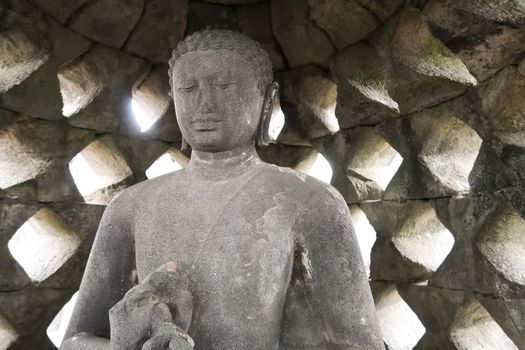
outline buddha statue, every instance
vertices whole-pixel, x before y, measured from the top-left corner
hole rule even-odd
[[[184,139],[192,148],[191,161],[184,169],[137,184],[118,195],[107,207],[100,224],[82,281],[76,305],[61,349],[102,349],[121,350],[192,349],[205,350],[384,349],[371,294],[347,205],[339,193],[330,186],[304,174],[262,162],[257,155],[255,145],[268,143],[268,124],[279,85],[274,83],[268,54],[254,41],[240,33],[224,30],[204,30],[187,37],[176,48],[170,61],[170,81],[178,122]]]

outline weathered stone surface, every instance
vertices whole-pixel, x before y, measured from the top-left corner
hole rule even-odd
[[[380,199],[384,190],[400,164],[396,158],[400,155],[371,127],[360,127],[354,129],[341,131],[332,136],[321,139],[313,144],[325,155],[332,167],[333,173],[331,184],[338,189],[348,203],[354,203],[366,200]]]
[[[282,52],[272,31],[271,14],[271,8],[269,2],[234,7],[216,4],[212,4],[200,2],[189,2],[188,27],[188,34],[209,27],[232,28],[248,35],[255,40],[266,50],[270,57],[274,70],[280,70],[286,68],[286,63]]]
[[[520,219],[506,221],[508,212],[514,217],[524,215],[516,212],[516,209],[509,206],[500,194],[468,198],[441,199],[435,201],[434,206],[439,218],[455,237],[455,244],[452,250],[439,269],[429,281],[429,284],[445,288],[467,290],[509,298],[519,298],[525,291],[525,285],[516,281],[513,276],[502,266],[511,266],[516,269],[516,273],[522,273],[524,263],[522,254],[516,258],[515,254],[506,255],[505,250],[509,241],[513,243],[510,249],[520,249],[523,244],[519,238],[522,233],[523,226],[516,226]],[[492,240],[495,244],[490,245],[495,251],[504,252],[497,257],[504,260],[495,260],[494,254],[492,260],[498,262],[495,266],[479,248],[487,240]]]
[[[330,36],[332,42],[337,49],[341,49],[365,38],[377,27],[378,23],[374,16],[369,13],[366,9],[362,7],[355,0],[308,0],[310,20],[312,20]]]
[[[401,112],[405,114],[414,112],[423,108],[434,105],[460,95],[466,91],[467,87],[476,85],[478,83],[459,58],[455,55],[438,39],[431,34],[420,12],[410,8],[402,13],[391,44],[391,55],[393,63],[387,79],[387,88],[394,100],[399,103]]]
[[[70,125],[102,131],[112,131],[128,133],[132,132],[136,133],[140,132],[137,126],[132,120],[131,107],[132,87],[137,81],[141,81],[149,69],[143,60],[117,50],[101,45],[97,45],[91,50],[63,68],[61,84],[65,103],[74,102],[77,106],[64,105],[65,110],[72,116],[67,119]]]
[[[56,76],[58,69],[61,65],[79,55],[88,49],[90,45],[89,41],[79,35],[68,30],[60,26],[51,19],[43,19],[29,26],[33,30],[39,29],[49,41],[50,49],[50,58],[26,79],[18,85],[14,86],[8,91],[0,96],[0,105],[12,110],[22,112],[38,118],[53,119],[61,119],[60,107],[61,103],[59,85]]]
[[[262,160],[272,164],[275,164],[282,167],[288,167],[301,172],[306,173],[311,167],[315,161],[317,154],[316,150],[312,147],[298,146],[292,146],[276,143],[272,143],[267,147],[258,149],[257,151]]]
[[[479,298],[480,302],[484,306],[494,319],[519,349],[525,347],[525,300],[523,299],[504,300],[488,296]]]
[[[469,191],[468,177],[478,154],[482,141],[476,132],[460,120],[455,117],[455,110],[449,107],[454,106],[454,101],[415,114],[409,118],[385,122],[379,126],[380,131],[388,141],[403,157],[403,163],[385,191],[385,199],[414,198],[431,198],[465,193]]]
[[[90,0],[34,0],[34,3],[46,13],[54,18],[59,22],[63,24],[79,9]]]
[[[385,87],[386,62],[373,48],[360,43],[338,52],[332,59],[330,63],[330,69],[337,81],[337,101],[336,114],[341,130],[358,125],[376,125],[379,121],[396,117],[399,113],[398,105],[389,95]]]
[[[117,48],[121,48],[132,30],[140,19],[144,9],[144,0],[130,0],[126,1],[114,0],[96,0],[89,3],[78,11],[71,20],[68,27],[94,41],[108,45]]]
[[[467,1],[455,2],[456,7],[482,17],[498,22],[504,22],[512,24],[519,24],[525,22],[525,5],[522,1],[518,0],[465,0]]]
[[[45,41],[32,41],[25,33],[20,31],[11,30],[0,33],[0,51],[2,55],[0,59],[0,93],[3,93],[24,80],[32,73],[36,70],[49,59],[49,51]]]
[[[38,210],[40,206],[37,204],[25,204],[17,203],[6,200],[0,200],[0,217],[2,217],[0,224],[0,273],[2,277],[0,281],[0,291],[8,291],[20,289],[30,284],[31,281],[23,269],[10,254],[7,244],[16,230]]]
[[[280,85],[280,103],[286,120],[285,125],[278,139],[282,143],[289,144],[291,140],[287,140],[288,129],[294,130],[304,139],[310,139],[322,137],[336,132],[339,128],[338,122],[335,114],[337,91],[337,87],[327,76],[322,70],[315,66],[309,66],[284,72],[278,75],[277,79]]]
[[[424,13],[430,22],[433,33],[441,39],[464,63],[477,80],[483,81],[492,76],[506,66],[515,62],[520,58],[525,49],[525,29],[523,25],[514,26],[502,25],[466,12],[460,8],[456,1],[432,0],[425,6]]]
[[[268,53],[274,70],[281,70],[287,67],[286,61],[282,52],[272,31],[271,10],[271,6],[270,2],[263,2],[263,3],[246,6],[241,6],[237,8],[238,18],[238,24],[241,32],[245,33],[258,42]]]
[[[289,64],[292,68],[304,65],[313,64],[317,64],[325,66],[330,56],[334,53],[334,49],[327,35],[312,22],[309,17],[307,0],[272,0],[271,6],[272,12],[272,23],[273,31],[278,41],[281,46]]]
[[[384,202],[365,202],[360,205],[377,233],[377,239],[372,251],[371,278],[379,280],[404,281],[405,282],[428,279],[438,268],[448,255],[454,243],[454,239],[452,235],[437,217],[435,211],[427,201],[410,201],[406,203]]]
[[[403,5],[403,1],[401,0],[381,1],[383,0],[355,0],[355,2],[362,6],[362,7],[366,9],[376,17],[382,21],[387,20],[391,16]]]
[[[249,4],[263,1],[265,0],[203,0],[211,3],[215,3],[227,5],[238,5]]]
[[[147,59],[152,62],[161,63],[167,63],[171,55],[172,50],[176,47],[177,43],[183,38],[186,27],[186,20],[188,9],[188,0],[154,0],[145,2],[142,16],[126,42],[124,49],[129,52]]]
[[[20,336],[27,335],[34,335],[40,333],[44,333],[46,328],[52,320],[54,316],[73,293],[75,291],[68,289],[52,289],[33,287],[29,287],[22,290],[7,292],[0,292],[0,313],[6,317]],[[19,338],[19,342],[23,340]]]
[[[168,72],[168,67],[164,65],[160,65],[152,68],[144,80],[136,84],[132,89],[132,111],[135,117],[135,121],[141,132],[149,137],[163,140],[173,142],[181,139],[180,131],[177,124],[172,100],[169,95],[170,91]]]
[[[70,176],[67,175],[67,162],[94,137],[92,132],[67,127],[63,123],[19,117],[0,132],[0,146],[1,182],[0,186],[9,193],[16,195],[21,191],[17,188],[12,192],[10,187],[30,181],[33,183],[23,185],[27,187],[34,187],[33,199],[37,199],[41,201],[58,201],[68,199],[79,199],[78,194]]]

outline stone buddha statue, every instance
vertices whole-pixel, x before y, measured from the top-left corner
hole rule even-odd
[[[201,350],[384,349],[373,302],[347,205],[339,193],[331,187],[303,174],[263,162],[257,155],[254,144],[267,142],[268,124],[278,86],[273,83],[271,65],[267,54],[258,44],[243,34],[224,30],[205,30],[191,35],[178,45],[170,62],[170,80],[178,121],[183,137],[192,148],[191,161],[185,169],[137,184],[117,196],[108,206],[101,221],[82,282],[78,299],[61,349],[109,349],[114,350],[197,349]]]

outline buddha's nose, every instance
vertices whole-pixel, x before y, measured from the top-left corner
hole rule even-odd
[[[201,91],[200,98],[200,112],[203,113],[209,113],[213,112],[213,105],[212,101],[213,97],[211,91],[211,89],[209,88],[204,87]]]
[[[213,111],[212,108],[211,103],[208,101],[204,101],[201,104],[200,112],[204,114],[211,113]]]

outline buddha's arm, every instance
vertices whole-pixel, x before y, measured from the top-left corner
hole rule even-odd
[[[107,207],[99,226],[82,281],[76,305],[61,348],[63,350],[73,349],[80,350],[84,349],[95,350],[109,349],[110,326],[108,310],[115,305],[133,285],[131,275],[135,265],[134,242],[131,231],[127,225],[122,213],[130,214],[126,207],[130,204],[125,202],[119,197]]]
[[[288,293],[300,291],[300,296],[295,298],[306,305],[307,317],[295,316],[296,321],[304,318],[303,325],[295,325],[303,329],[308,329],[309,335],[303,338],[308,340],[308,345],[313,346],[312,338],[322,342],[311,348],[322,349],[364,349],[371,350],[384,349],[382,338],[373,301],[348,208],[342,197],[332,190],[316,194],[317,199],[297,223],[297,243],[296,266],[299,265],[301,283],[296,283]],[[298,333],[295,338],[299,340]]]

